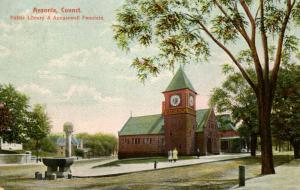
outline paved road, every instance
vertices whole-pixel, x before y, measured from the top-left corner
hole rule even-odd
[[[72,173],[74,177],[98,177],[112,175],[116,175],[129,173],[141,171],[153,170],[155,164],[151,163],[129,164],[122,164],[119,166],[101,167],[97,168],[93,168],[93,166],[98,166],[98,165],[110,162],[111,161],[104,161],[102,162],[93,163],[85,165],[86,164],[84,164],[72,167]],[[175,163],[163,162],[159,162],[157,166],[158,169],[164,168],[168,168],[182,166],[186,166],[195,164],[206,163],[210,162],[226,160],[240,158],[249,156],[249,152],[248,154],[244,153],[246,154],[229,154],[219,155],[203,156],[199,159],[179,160]]]
[[[256,190],[260,189],[265,190],[300,190],[300,159],[296,160],[294,160],[289,163],[276,167],[276,174],[274,175],[267,175],[259,177],[254,178],[246,181],[246,186],[241,188],[237,187],[233,187],[233,189],[244,190]]]

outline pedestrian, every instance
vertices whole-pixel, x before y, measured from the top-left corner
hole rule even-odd
[[[173,161],[176,162],[178,158],[178,152],[176,148],[173,150]]]
[[[169,150],[168,153],[168,161],[171,162],[172,162],[173,157],[173,153],[172,150]]]
[[[200,149],[198,148],[196,152],[197,157],[199,160],[200,154]]]

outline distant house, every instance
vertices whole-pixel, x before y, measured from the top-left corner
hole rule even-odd
[[[13,151],[18,150],[23,150],[23,145],[21,144],[15,143],[11,143],[3,142],[3,140],[4,139],[0,138],[0,150],[9,150]]]
[[[243,141],[239,135],[237,129],[231,119],[230,115],[228,114],[225,114],[221,115],[217,115],[217,122],[218,126],[219,136],[221,147],[221,152],[225,152],[229,153],[236,152],[241,152],[242,144]]]
[[[66,144],[66,139],[63,137],[59,137],[59,139],[58,137],[56,141],[57,149],[57,153],[61,156],[65,156],[65,154],[66,148],[65,150]],[[83,141],[73,136],[72,137],[71,141],[72,147],[72,155],[74,155],[74,151],[77,149],[83,149]]]

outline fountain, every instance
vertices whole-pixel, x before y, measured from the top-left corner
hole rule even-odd
[[[66,157],[64,158],[43,158],[43,164],[47,166],[47,170],[45,173],[45,178],[47,179],[51,179],[51,176],[55,175],[58,178],[66,178],[70,176],[68,176],[71,172],[70,167],[73,163],[74,162],[74,158],[72,158],[71,141],[73,130],[73,124],[69,122],[66,122],[63,127],[66,134]]]

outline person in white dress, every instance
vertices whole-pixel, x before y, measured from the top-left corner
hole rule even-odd
[[[172,150],[169,150],[168,153],[168,161],[171,162],[172,162],[173,158],[173,154]]]

